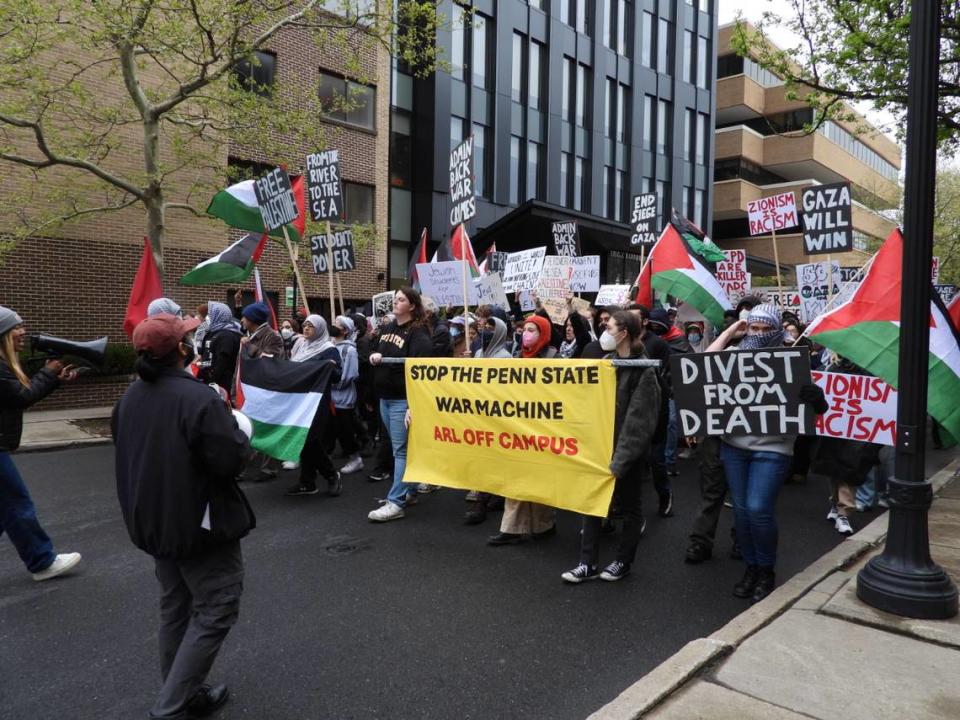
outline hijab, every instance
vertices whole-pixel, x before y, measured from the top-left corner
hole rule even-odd
[[[182,308],[174,301],[165,297],[161,297],[155,299],[149,303],[147,311],[147,317],[151,317],[158,314],[164,313],[173,315],[177,317],[182,317]]]
[[[354,321],[349,317],[342,315],[336,317],[336,321],[345,331],[344,339],[351,342],[356,342],[358,334]]]
[[[240,334],[242,332],[239,324],[235,319],[233,313],[227,305],[223,303],[211,300],[208,304],[208,312],[207,316],[208,326],[206,334],[211,335],[222,330],[226,330]]]
[[[312,314],[305,319],[304,323],[310,323],[317,332],[311,341],[304,336],[298,339],[291,352],[291,361],[296,362],[302,362],[308,360],[333,347],[325,320],[319,315]]]

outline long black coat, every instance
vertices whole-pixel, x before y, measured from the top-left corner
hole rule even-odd
[[[0,451],[10,452],[18,448],[21,440],[23,423],[23,413],[25,409],[38,402],[55,390],[59,385],[59,380],[56,374],[44,367],[31,378],[29,388],[23,385],[6,362],[0,360]]]
[[[139,379],[130,386],[114,408],[111,420],[111,429],[116,446],[115,461],[118,498],[130,538],[137,547],[158,558],[174,559],[190,557],[214,545],[244,537],[255,525],[255,517],[234,479],[244,467],[250,448],[246,437],[218,395],[184,371],[169,368],[154,383]],[[210,507],[210,531],[201,527],[208,503]]]
[[[661,388],[654,368],[630,367],[618,367],[617,372],[616,402],[614,435],[614,454],[609,468],[616,477],[623,477],[629,468],[647,455],[659,423],[661,403]],[[647,359],[646,352],[640,351],[631,355],[631,359]],[[617,358],[612,353],[609,358]]]

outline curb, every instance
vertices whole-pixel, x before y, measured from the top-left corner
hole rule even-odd
[[[587,720],[638,720],[655,708],[690,680],[735,651],[745,640],[768,625],[799,601],[830,575],[853,564],[885,539],[889,512],[884,512],[868,525],[792,577],[761,602],[744,611],[710,636],[692,641],[625,690],[613,700],[589,716]],[[946,485],[960,475],[960,457],[954,459],[929,479],[935,496]]]
[[[17,450],[17,454],[25,454],[36,452],[52,451],[77,447],[96,446],[111,443],[112,439],[108,437],[95,437],[91,436],[90,438],[58,441],[47,441],[25,444],[20,446]]]

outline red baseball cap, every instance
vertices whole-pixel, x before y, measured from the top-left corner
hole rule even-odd
[[[202,322],[197,318],[186,318],[182,319],[168,313],[161,313],[144,319],[136,326],[132,338],[134,347],[137,352],[146,351],[155,357],[161,358],[171,353],[177,346],[186,334],[194,330]]]

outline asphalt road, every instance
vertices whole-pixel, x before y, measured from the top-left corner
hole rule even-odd
[[[715,559],[698,567],[682,563],[698,492],[694,462],[680,461],[681,477],[675,480],[677,515],[669,519],[650,517],[633,575],[621,582],[566,586],[558,576],[576,563],[579,525],[575,515],[561,513],[558,535],[538,543],[494,548],[484,545],[500,518],[478,527],[463,526],[464,493],[447,489],[427,496],[401,520],[383,526],[367,523],[366,514],[387,489],[359,474],[347,477],[343,497],[283,497],[288,480],[245,487],[258,515],[259,526],[244,542],[246,581],[240,619],[223,647],[211,680],[229,682],[233,699],[217,717],[277,720],[373,718],[438,720],[538,718],[560,720],[586,717],[692,639],[709,634],[748,606],[729,593],[743,566],[727,558],[731,511],[723,513]],[[81,551],[85,557],[80,573],[41,584],[33,583],[7,540],[0,541],[0,717],[13,720],[145,718],[159,683],[156,643],[157,587],[150,558],[130,545],[115,498],[111,446],[18,455],[17,463],[34,496],[43,523],[60,551]],[[826,521],[826,489],[812,480],[782,490],[779,580],[784,581],[841,540]],[[947,458],[935,455],[930,466],[939,467]],[[655,496],[651,487],[644,496],[653,507]],[[872,514],[854,519],[862,527]]]

